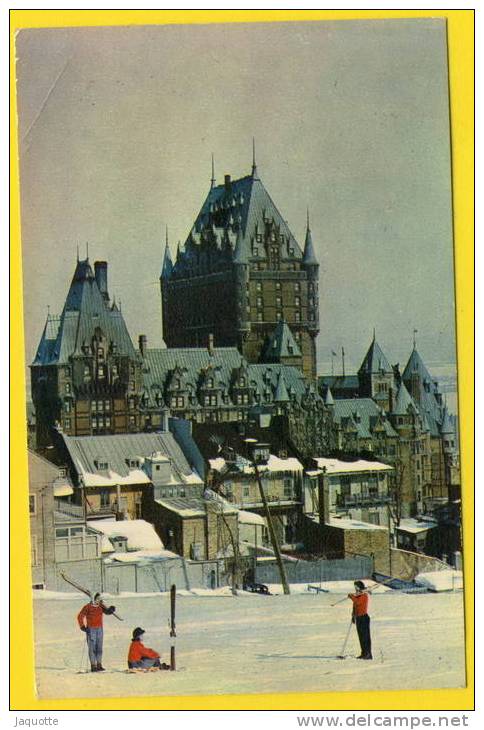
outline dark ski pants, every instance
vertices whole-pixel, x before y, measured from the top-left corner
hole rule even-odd
[[[365,657],[371,657],[371,647],[370,624],[370,617],[366,614],[362,616],[356,616],[356,626],[361,649],[361,655]]]
[[[87,628],[86,635],[88,649],[91,666],[103,663],[102,662],[103,640],[103,628]]]
[[[136,662],[128,662],[128,668],[134,668],[147,669],[153,667],[161,668],[160,659],[156,658],[143,657],[140,661]]]

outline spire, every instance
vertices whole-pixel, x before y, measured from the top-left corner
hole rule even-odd
[[[166,225],[165,244],[165,248],[163,261],[161,274],[161,278],[168,279],[171,275],[173,268],[173,263],[171,257],[168,239],[168,228]]]
[[[330,387],[328,385],[324,400],[325,405],[328,406],[334,406],[334,400],[331,391]]]
[[[416,335],[418,332],[418,330],[414,328],[413,333],[413,349],[416,350]]]
[[[307,224],[305,244],[303,258],[303,264],[312,265],[319,265],[315,255],[314,249],[309,222],[309,209],[307,209]]]
[[[212,152],[211,157],[211,168],[212,172],[211,183],[211,190],[214,186],[215,188],[215,176],[214,159],[214,155]]]
[[[288,402],[290,399],[285,382],[283,375],[282,369],[280,369],[275,393],[274,398],[274,402]]]
[[[259,179],[258,176],[256,160],[255,138],[253,136],[253,152],[252,173],[252,178],[255,179]]]
[[[237,235],[236,244],[233,257],[233,263],[247,265],[249,262],[249,254],[247,245],[243,235],[241,227],[238,228]]]
[[[376,340],[376,329],[374,325],[373,330],[373,342],[377,341]]]

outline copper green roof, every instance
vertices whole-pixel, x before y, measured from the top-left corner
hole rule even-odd
[[[381,372],[389,373],[393,372],[392,368],[386,357],[374,338],[367,352],[358,372],[366,374],[377,374]]]
[[[409,393],[403,382],[402,381],[399,388],[391,411],[392,415],[408,415],[411,411],[418,412],[418,408]]]
[[[301,357],[301,351],[288,324],[284,320],[280,320],[277,324],[274,330],[270,336],[261,354],[261,361],[274,362],[280,361],[281,358],[294,357]]]
[[[389,437],[397,437],[398,435],[390,423],[376,403],[370,398],[352,398],[350,399],[336,399],[334,402],[333,412],[335,421],[344,428],[349,425],[354,426],[359,438],[372,438],[373,431],[380,423],[385,433]]]
[[[115,343],[119,355],[127,355],[134,359],[137,355],[121,313],[117,308],[110,308],[108,303],[102,296],[88,260],[78,261],[62,313],[59,317],[48,317],[34,361],[33,365],[42,365],[68,363],[70,356],[83,355],[83,346],[90,346],[95,331],[98,327],[107,339],[108,343]]]

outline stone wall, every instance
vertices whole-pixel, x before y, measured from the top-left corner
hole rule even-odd
[[[450,566],[436,558],[422,554],[406,551],[399,549],[391,548],[391,576],[401,578],[407,580],[412,580],[419,573],[430,572],[450,569]]]

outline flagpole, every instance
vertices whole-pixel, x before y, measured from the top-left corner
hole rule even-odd
[[[341,348],[342,352],[342,362],[343,378],[345,375],[345,356],[344,347]]]

